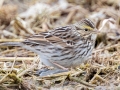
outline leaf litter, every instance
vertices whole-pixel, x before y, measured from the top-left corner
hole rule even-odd
[[[17,0],[13,0],[13,2],[2,0],[0,8],[0,42],[22,41],[29,36],[33,34],[38,33],[45,31],[51,30],[56,27],[68,25],[80,20],[83,18],[88,18],[95,22],[96,26],[101,32],[97,36],[95,48],[92,55],[92,58],[87,61],[74,69],[71,69],[71,71],[43,77],[36,76],[35,73],[39,68],[44,67],[39,60],[39,57],[34,53],[23,49],[19,47],[5,47],[7,46],[0,47],[0,90],[9,90],[7,89],[16,90],[20,89],[25,90],[81,90],[119,90],[120,88],[120,4],[120,0],[98,0],[100,1],[92,0],[34,0],[22,0],[24,1]]]

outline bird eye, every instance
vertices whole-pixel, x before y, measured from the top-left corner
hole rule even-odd
[[[85,31],[88,31],[88,29],[85,29]]]

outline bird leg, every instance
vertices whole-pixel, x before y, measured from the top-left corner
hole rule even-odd
[[[50,60],[51,63],[60,68],[48,69],[50,68],[44,68],[37,71],[36,75],[42,76],[41,77],[55,74],[69,71],[69,69],[62,66],[54,62],[53,62]]]
[[[51,63],[60,68],[64,70],[68,70],[69,69],[62,66],[61,65],[56,63],[57,62],[51,62],[53,61],[49,60]]]

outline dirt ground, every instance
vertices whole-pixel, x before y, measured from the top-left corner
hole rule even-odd
[[[40,62],[39,57],[35,53],[26,50],[20,47],[6,46],[0,46],[0,90],[120,90],[120,0],[1,0],[0,3],[0,43],[7,42],[13,42],[18,41],[16,42],[22,41],[29,36],[38,33],[51,30],[57,27],[63,26],[67,25],[72,24],[84,18],[88,18],[95,23],[97,29],[101,31],[98,35],[96,41],[95,48],[92,55],[92,58],[87,61],[88,62],[83,63],[78,67],[72,69],[68,72],[61,73],[44,77],[36,76],[35,74],[38,69],[45,66]],[[39,67],[37,66],[39,62]]]

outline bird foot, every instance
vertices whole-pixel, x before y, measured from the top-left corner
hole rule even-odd
[[[41,76],[41,77],[51,75],[60,73],[70,71],[67,69],[62,70],[64,69],[53,69],[43,68],[45,69],[41,69],[36,72],[36,75]]]

